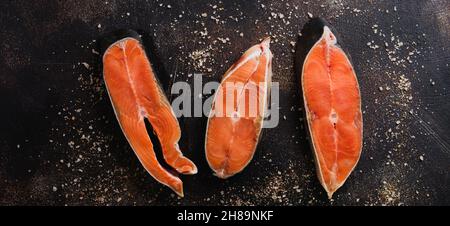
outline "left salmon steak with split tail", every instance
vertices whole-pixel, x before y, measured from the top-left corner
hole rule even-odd
[[[168,100],[163,91],[153,70],[138,34],[133,31],[123,31],[114,36],[115,41],[105,47],[103,58],[103,75],[107,90],[116,116],[125,137],[141,163],[148,173],[159,182],[169,187],[180,196],[184,197],[182,180],[168,171],[157,160],[152,143],[145,125],[144,118],[148,119],[160,143],[164,159],[170,167],[183,174],[197,174],[197,168],[193,162],[183,156],[178,145],[181,134],[180,126]]]
[[[265,112],[268,106],[268,99],[270,90],[272,73],[272,54],[270,50],[270,38],[266,38],[265,40],[247,50],[243,55],[225,74],[219,87],[216,92],[209,117],[205,141],[205,149],[207,161],[217,177],[225,179],[242,171],[249,163],[253,157],[261,134]]]

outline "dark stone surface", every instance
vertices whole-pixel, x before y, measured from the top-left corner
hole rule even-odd
[[[410,1],[357,1],[337,0],[320,3],[288,0],[283,1],[63,1],[1,1],[0,6],[1,41],[0,48],[0,96],[2,125],[0,131],[0,204],[5,205],[280,205],[450,205],[450,164],[450,105],[448,101],[450,80],[450,2],[446,0]],[[271,48],[274,54],[274,82],[280,82],[280,125],[265,131],[253,160],[242,173],[225,181],[213,176],[204,158],[205,118],[181,118],[182,136],[180,147],[198,165],[199,173],[194,176],[183,176],[186,198],[176,198],[169,189],[159,184],[144,171],[123,136],[117,123],[103,84],[97,41],[104,34],[122,28],[144,31],[152,38],[151,43],[146,43],[160,62],[157,66],[167,94],[174,81],[194,82],[191,73],[204,72],[203,81],[219,81],[223,73],[245,50],[265,36],[272,36]],[[336,30],[345,50],[351,55],[361,88],[364,114],[364,147],[360,162],[343,187],[336,193],[333,201],[328,200],[315,175],[315,168],[303,125],[299,86],[294,70],[293,42],[308,19],[308,12],[326,19]],[[202,68],[188,55],[198,49],[210,54]],[[224,44],[219,38],[229,38]],[[207,35],[200,34],[206,27]]]

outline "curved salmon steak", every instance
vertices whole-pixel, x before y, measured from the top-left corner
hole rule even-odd
[[[269,94],[272,72],[272,54],[269,48],[270,39],[266,38],[263,42],[252,47],[244,53],[242,57],[226,72],[218,89],[215,95],[208,121],[205,142],[205,150],[208,163],[212,169],[219,178],[227,178],[243,170],[253,157],[260,135]]]
[[[301,79],[307,120],[313,149],[315,157],[318,176],[330,199],[337,189],[341,187],[355,167],[360,157],[362,146],[362,119],[360,94],[357,78],[350,61],[344,52],[337,44],[336,36],[324,25],[321,38],[316,42],[307,55],[303,66]]]
[[[149,174],[158,181],[174,190],[178,195],[183,196],[183,189],[182,182],[177,176],[173,175],[162,167],[156,158],[151,140],[146,129],[144,120],[146,117],[151,124],[160,142],[165,161],[179,173],[188,174],[196,174],[197,168],[190,160],[183,156],[178,146],[181,132],[178,122],[168,101],[159,85],[148,59],[139,39],[131,37],[126,37],[115,42],[107,48],[103,56],[103,70],[104,80],[117,118],[121,128],[126,138],[140,161]]]

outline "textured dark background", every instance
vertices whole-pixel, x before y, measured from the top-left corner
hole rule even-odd
[[[450,205],[450,115],[449,92],[450,78],[450,0],[382,1],[331,0],[327,1],[200,1],[88,1],[25,0],[21,1],[0,1],[0,97],[2,122],[0,128],[0,205],[263,205]],[[117,123],[101,78],[97,41],[103,34],[121,28],[145,30],[154,40],[149,45],[159,60],[159,77],[172,81],[193,81],[189,73],[204,72],[203,81],[218,81],[227,68],[249,47],[268,35],[272,37],[271,48],[274,54],[274,82],[281,83],[280,126],[265,131],[253,160],[242,173],[225,181],[213,176],[204,157],[205,118],[181,118],[182,136],[180,147],[200,168],[196,176],[183,176],[186,198],[180,199],[167,188],[159,184],[144,171],[123,136]],[[361,87],[364,116],[364,148],[359,164],[332,201],[328,200],[316,177],[313,159],[303,126],[298,82],[294,70],[293,43],[308,17],[308,13],[327,19],[338,32],[344,47],[351,56]],[[170,82],[164,87],[169,94]]]

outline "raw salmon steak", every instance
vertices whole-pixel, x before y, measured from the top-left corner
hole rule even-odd
[[[309,51],[303,64],[301,78],[301,82],[306,115],[312,147],[315,158],[318,177],[322,185],[325,189],[330,199],[335,191],[342,186],[359,161],[362,148],[362,125],[361,102],[359,87],[355,72],[349,59],[343,50],[338,46],[336,37],[324,21],[316,22],[315,26],[320,26],[321,35]]]
[[[147,119],[151,125],[160,143],[165,162],[179,173],[186,174],[195,174],[197,169],[193,162],[183,156],[179,148],[178,143],[181,135],[181,131],[176,117],[156,77],[142,44],[138,34],[132,31],[128,31],[124,33],[105,50],[103,57],[103,74],[106,87],[118,121],[125,137],[141,163],[148,173],[158,181],[174,190],[178,195],[183,196],[183,189],[182,180],[161,166],[156,157],[150,137],[146,128],[144,120]]]
[[[234,175],[242,171],[253,158],[263,125],[264,114],[267,107],[272,75],[272,54],[270,50],[270,39],[266,38],[263,42],[252,47],[244,53],[242,57],[226,72],[219,87],[216,92],[208,120],[205,142],[206,157],[209,165],[217,176],[224,179]]]

